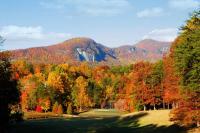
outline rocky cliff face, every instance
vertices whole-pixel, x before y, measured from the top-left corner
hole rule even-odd
[[[77,60],[80,61],[88,61],[93,62],[97,61],[98,62],[102,61],[106,61],[109,57],[114,59],[115,58],[111,53],[112,50],[108,48],[107,48],[104,46],[95,42],[95,41],[89,39],[87,43],[85,45],[79,46],[78,46],[74,49],[73,50]]]

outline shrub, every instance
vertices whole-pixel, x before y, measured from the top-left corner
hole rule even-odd
[[[125,99],[118,99],[115,103],[114,105],[115,109],[122,111],[128,110],[128,108],[127,103]]]
[[[63,108],[61,104],[59,104],[57,112],[59,115],[63,114]]]
[[[199,110],[192,109],[188,107],[181,107],[173,109],[170,113],[170,121],[172,121],[182,126],[189,127],[195,127],[196,125],[196,127],[200,126],[198,124],[200,120],[200,114]]]
[[[37,105],[36,108],[36,112],[40,112],[41,114],[42,110],[41,106]]]
[[[52,102],[48,99],[43,99],[41,104],[41,108],[45,111],[45,114],[50,108],[50,102]]]
[[[21,109],[19,104],[15,104],[17,105],[11,105],[10,110],[11,110],[10,113],[10,121],[13,121],[18,122],[23,120],[23,115],[24,115]]]
[[[58,112],[58,102],[55,102],[52,109],[52,112],[57,114]]]
[[[67,107],[67,114],[73,114],[72,104],[70,102]]]
[[[12,120],[16,122],[22,121],[23,119],[23,113],[21,112],[16,112],[12,113],[12,111],[10,115],[10,120]]]
[[[143,110],[143,106],[141,104],[137,103],[135,105],[135,109],[136,111],[140,111]]]

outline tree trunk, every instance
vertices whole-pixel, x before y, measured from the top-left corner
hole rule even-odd
[[[200,121],[197,121],[197,127],[200,127]]]
[[[162,75],[161,87],[163,100],[162,103],[163,101],[163,109],[165,109],[165,105],[164,94],[163,81],[163,77]]]
[[[155,103],[154,105],[154,110],[156,110]]]
[[[101,109],[103,109],[103,103],[101,103]]]
[[[172,105],[172,109],[176,108],[175,107],[175,102],[173,102]]]
[[[169,108],[169,102],[168,104],[168,110]]]
[[[163,98],[163,109],[165,109],[165,103]]]
[[[45,120],[47,118],[46,113],[46,108],[45,111]]]
[[[177,109],[179,107],[179,103],[177,101],[176,106]]]
[[[82,112],[82,107],[80,105],[79,112]]]
[[[146,106],[144,104],[143,108],[144,106],[144,111],[146,111]]]

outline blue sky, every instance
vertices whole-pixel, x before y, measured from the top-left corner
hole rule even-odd
[[[57,43],[75,37],[88,37],[93,39],[98,42],[110,47],[115,47],[127,44],[131,45],[140,40],[148,38],[164,41],[172,41],[177,35],[178,29],[186,20],[191,12],[200,7],[200,0],[0,0],[0,35],[6,38],[3,48],[6,49],[15,49],[39,46],[43,46]]]

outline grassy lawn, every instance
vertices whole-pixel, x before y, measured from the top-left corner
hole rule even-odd
[[[172,123],[168,121],[168,115],[169,111],[165,110],[156,111],[140,112],[136,113],[126,114],[112,110],[109,111],[105,110],[91,110],[93,111],[86,112],[79,115],[81,117],[71,118],[57,118],[37,120],[27,120],[25,121],[12,126],[11,129],[11,133],[183,133],[183,131]]]

